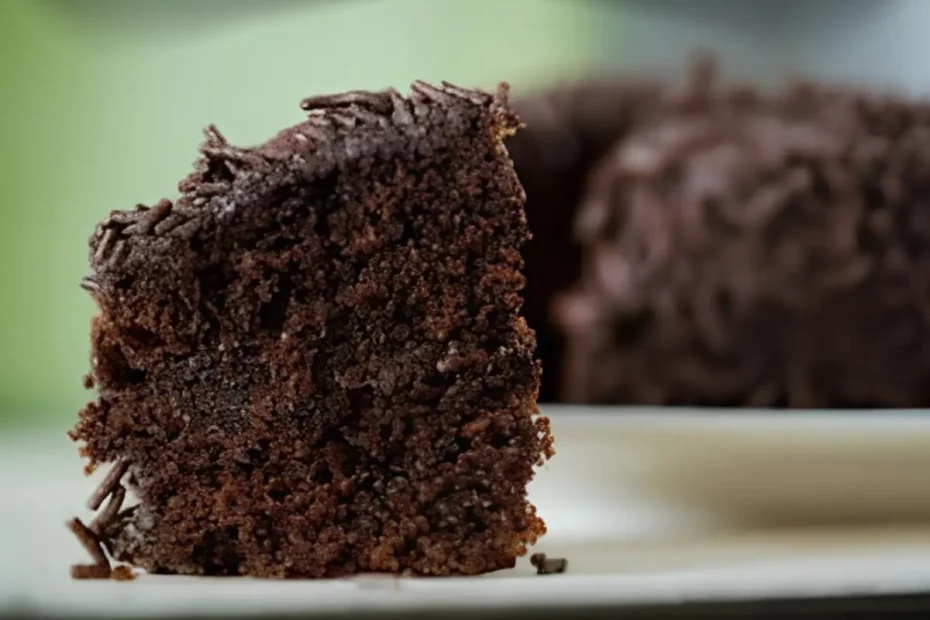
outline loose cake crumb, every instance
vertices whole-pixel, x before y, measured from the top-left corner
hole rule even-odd
[[[544,575],[563,573],[567,571],[568,565],[568,560],[564,558],[549,558],[543,553],[536,553],[531,556],[530,561],[533,566],[537,569],[537,574]]]

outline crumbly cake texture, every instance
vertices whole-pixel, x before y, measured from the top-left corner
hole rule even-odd
[[[582,275],[570,293],[561,296],[550,308],[567,343],[560,398],[574,402],[811,408],[830,407],[913,407],[930,405],[930,321],[926,267],[930,258],[930,216],[925,199],[930,183],[930,106],[895,98],[801,83],[768,94],[704,83],[688,97],[671,100],[617,143],[594,170],[574,219],[574,235],[583,248]]]
[[[87,533],[115,559],[157,573],[291,577],[330,577],[356,573],[475,574],[510,567],[546,529],[525,494],[535,469],[554,453],[547,420],[536,414],[539,375],[534,336],[519,313],[524,282],[520,249],[529,236],[523,208],[524,195],[502,140],[520,125],[508,106],[506,84],[494,94],[417,82],[406,97],[393,90],[314,97],[302,102],[309,118],[256,148],[236,148],[211,126],[194,172],[180,184],[181,199],[111,213],[90,239],[92,274],[83,283],[101,309],[92,326],[93,366],[88,381],[98,396],[83,409],[71,437],[80,443],[91,469],[102,463],[117,463],[89,503],[93,509],[106,505]],[[127,488],[139,499],[137,505],[122,507]]]

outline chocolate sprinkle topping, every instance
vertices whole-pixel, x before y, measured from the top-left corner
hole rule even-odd
[[[118,515],[126,496],[126,488],[120,485],[110,496],[109,500],[103,511],[100,512],[90,524],[89,529],[99,536],[102,535]]]
[[[97,535],[78,518],[74,518],[68,524],[69,528],[90,555],[96,565],[103,565],[109,567],[109,562],[105,554],[100,540]]]
[[[98,294],[100,289],[98,284],[93,276],[85,276],[80,283],[81,288],[90,293],[94,295]]]
[[[114,465],[101,483],[88,500],[87,507],[91,510],[97,510],[106,498],[110,496],[119,486],[120,481],[127,471],[129,467],[129,463],[124,460],[120,460]]]

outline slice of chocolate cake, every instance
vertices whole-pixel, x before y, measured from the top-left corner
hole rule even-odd
[[[86,545],[102,545],[114,559],[157,573],[283,577],[325,577],[372,571],[440,575],[481,573],[511,566],[546,529],[525,494],[535,468],[553,453],[547,420],[535,416],[539,374],[533,334],[521,317],[521,247],[528,238],[521,188],[502,141],[519,126],[508,106],[505,85],[494,94],[415,82],[408,98],[392,90],[317,97],[302,102],[310,117],[257,148],[234,148],[211,126],[195,171],[180,184],[181,199],[114,213],[99,225],[90,243],[93,274],[82,283],[100,306],[92,328],[93,368],[88,380],[98,391],[72,432],[92,468],[104,462],[117,464],[90,503],[92,510],[110,500],[90,528],[77,527]],[[127,489],[139,499],[135,506],[121,507]]]

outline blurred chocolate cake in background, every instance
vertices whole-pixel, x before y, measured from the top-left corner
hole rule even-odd
[[[510,148],[527,193],[528,220],[535,239],[527,251],[527,316],[538,335],[544,368],[543,393],[545,400],[586,403],[787,407],[914,407],[930,405],[930,116],[930,105],[877,94],[797,82],[767,94],[744,87],[715,85],[710,65],[701,63],[685,89],[665,88],[635,80],[604,81],[540,95],[518,107],[528,127]]]
[[[514,107],[527,127],[508,140],[508,148],[527,195],[526,214],[533,235],[524,252],[526,280],[524,314],[537,333],[537,352],[542,362],[544,378],[539,398],[544,401],[558,401],[564,347],[562,335],[550,322],[550,306],[555,295],[573,285],[580,275],[580,247],[571,234],[576,209],[585,190],[588,174],[609,148],[638,124],[640,118],[660,97],[659,83],[642,80],[605,80],[561,86],[535,96],[515,102]]]

